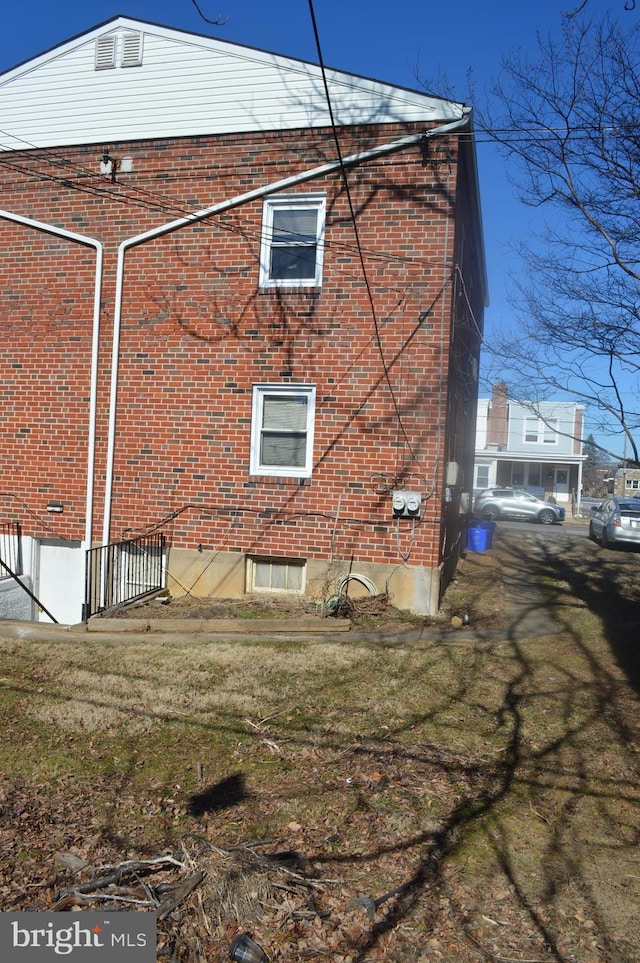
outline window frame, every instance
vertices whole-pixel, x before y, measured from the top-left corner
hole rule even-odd
[[[246,591],[252,594],[287,595],[304,596],[306,590],[307,564],[307,559],[273,556],[247,555],[246,560]],[[270,567],[270,574],[272,574],[274,566],[279,566],[285,569],[287,578],[289,571],[294,569],[300,572],[300,588],[274,588],[271,584],[271,577],[269,588],[256,584],[256,576],[258,567],[267,563]]]
[[[491,465],[477,464],[475,467],[475,483],[474,488],[482,490],[488,489],[490,486],[489,482],[491,475]],[[480,476],[485,474],[486,470],[486,484],[480,482]]]
[[[309,194],[279,195],[265,198],[263,205],[263,212],[260,255],[259,285],[261,289],[288,288],[293,289],[313,287],[319,288],[322,284],[325,238],[326,204],[326,193],[310,193]],[[302,211],[316,211],[315,268],[312,276],[304,278],[271,278],[271,256],[274,245],[273,234],[274,212],[283,210]],[[299,242],[304,247],[305,241]]]
[[[315,407],[316,389],[315,385],[305,384],[257,384],[253,386],[249,475],[300,478],[308,478],[312,476],[315,420]],[[304,465],[300,466],[263,464],[261,459],[262,439],[265,430],[263,422],[265,397],[272,395],[288,398],[298,395],[304,395],[307,399],[305,435],[306,441]],[[291,434],[295,433],[296,429],[291,429]]]
[[[523,443],[527,445],[531,444],[548,446],[551,445],[557,445],[559,440],[558,423],[558,418],[544,419],[534,415],[529,415],[524,417],[523,432]],[[534,433],[533,426],[534,421],[536,423],[535,428],[535,438],[532,437]]]

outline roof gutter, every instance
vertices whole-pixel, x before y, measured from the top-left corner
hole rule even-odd
[[[161,226],[127,239],[120,244],[118,252],[113,330],[110,397],[103,532],[103,545],[109,544],[110,538],[117,411],[118,376],[122,316],[125,258],[127,251],[154,239],[266,196],[332,173],[344,167],[351,167],[405,149],[422,141],[460,130],[470,122],[471,108],[463,107],[462,116],[454,121],[349,156],[302,172],[233,197],[204,209],[184,216]]]

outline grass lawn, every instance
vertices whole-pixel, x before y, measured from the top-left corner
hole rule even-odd
[[[194,887],[158,922],[159,951],[179,963],[227,960],[232,936],[247,929],[273,961],[543,961],[635,963],[640,959],[640,831],[638,595],[640,556],[600,550],[582,535],[558,540],[534,525],[499,533],[492,552],[468,556],[445,600],[450,611],[483,611],[505,622],[504,639],[480,642],[463,628],[446,642],[403,645],[340,635],[322,642],[210,642],[74,636],[62,641],[0,639],[0,910],[99,907],[146,909],[190,879]],[[559,626],[556,635],[528,639],[510,638],[501,572],[532,572]],[[112,867],[121,867],[118,879],[91,891],[90,880],[107,878]],[[175,863],[142,865],[168,853]]]

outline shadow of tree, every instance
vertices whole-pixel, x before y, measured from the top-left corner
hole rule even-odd
[[[236,773],[208,787],[201,792],[190,796],[187,803],[187,810],[190,815],[198,817],[208,813],[234,807],[247,797],[244,776],[240,773]]]
[[[297,850],[309,849],[324,875],[346,878],[352,893],[375,904],[373,920],[362,913],[363,931],[350,951],[353,961],[413,959],[416,933],[438,935],[446,959],[496,959],[631,963],[640,958],[640,943],[634,920],[639,896],[640,774],[638,765],[637,612],[639,556],[600,550],[583,537],[524,525],[516,531],[500,530],[493,550],[509,582],[533,588],[520,596],[502,638],[452,634],[449,641],[342,640],[333,665],[294,667],[295,642],[251,644],[251,662],[262,667],[253,681],[243,678],[242,695],[256,691],[258,704],[267,709],[259,721],[236,708],[231,679],[221,685],[226,701],[209,714],[171,713],[158,700],[148,706],[135,699],[119,710],[132,724],[141,720],[149,753],[156,731],[182,749],[175,765],[183,771],[191,750],[213,752],[232,772],[187,798],[187,824],[224,845],[227,829],[215,819],[233,805],[233,834],[264,829]],[[101,659],[73,701],[109,706]],[[183,665],[190,691],[211,692],[213,674],[201,670],[216,648],[198,645],[197,673]],[[114,799],[133,793],[136,758],[132,747],[130,763],[109,778]],[[118,691],[135,690],[145,681],[145,657],[129,665],[123,656]],[[555,620],[556,634],[522,635],[543,603]],[[103,827],[123,849],[135,851],[140,841],[112,816]],[[42,682],[35,668],[22,677],[12,696],[32,700]],[[169,846],[179,827],[171,814],[160,827]],[[272,663],[280,650],[288,660],[279,670]],[[68,696],[56,687],[52,695],[63,705]],[[301,647],[305,660],[311,660],[312,647]],[[176,796],[168,776],[165,795]]]

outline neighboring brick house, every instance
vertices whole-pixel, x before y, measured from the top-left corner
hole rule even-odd
[[[558,503],[578,504],[582,485],[582,465],[587,456],[583,453],[581,440],[584,435],[583,406],[573,402],[541,402],[534,405],[509,400],[507,384],[499,383],[494,386],[491,399],[479,399],[478,408],[474,478],[474,491],[496,486],[525,489],[543,498],[555,498]]]
[[[81,621],[87,549],[161,531],[167,537],[167,582],[170,593],[236,597],[255,591],[292,591],[320,600],[340,590],[388,592],[392,603],[417,613],[433,613],[458,560],[472,485],[478,366],[486,285],[471,109],[448,100],[336,71],[326,72],[336,131],[332,128],[321,69],[313,64],[119,16],[0,75],[0,353],[2,373],[0,521],[18,519],[23,527],[25,578],[50,614],[60,622]]]
[[[640,469],[633,467],[628,467],[624,464],[615,471],[613,485],[613,494],[622,497],[640,497]]]

